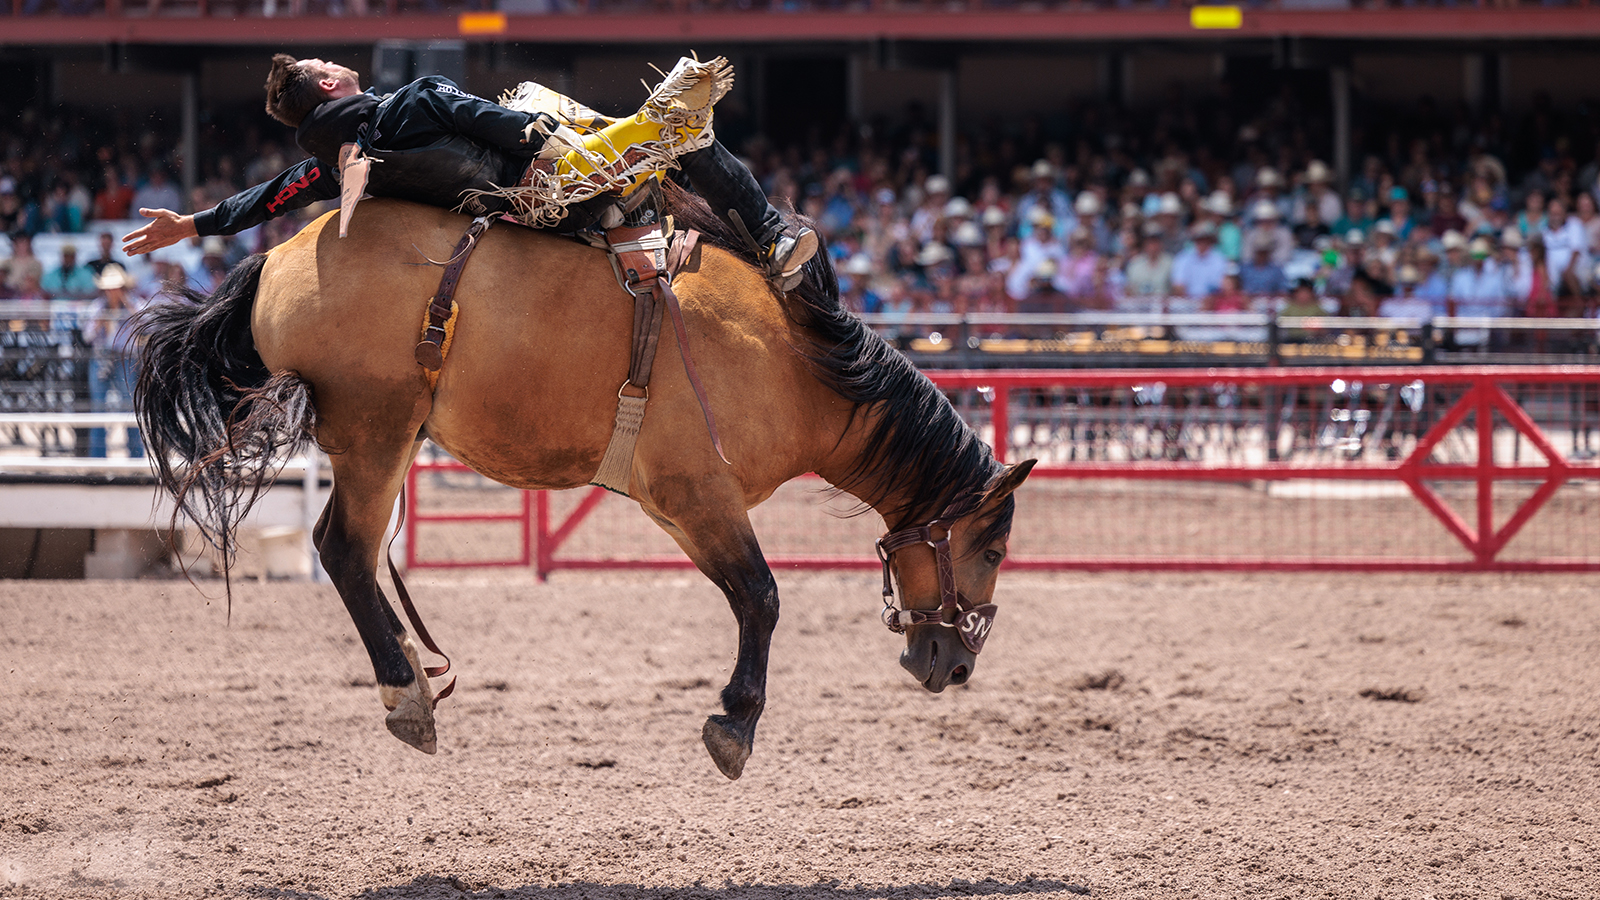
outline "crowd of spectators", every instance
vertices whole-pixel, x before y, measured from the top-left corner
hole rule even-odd
[[[915,119],[844,128],[831,139],[777,145],[756,137],[740,145],[768,192],[816,220],[834,258],[846,301],[859,311],[904,316],[927,312],[990,313],[1261,311],[1372,316],[1594,316],[1599,238],[1600,121],[1541,102],[1524,116],[1441,114],[1428,103],[1387,120],[1372,116],[1359,124],[1354,171],[1341,183],[1326,161],[1321,139],[1288,92],[1252,111],[1175,102],[1135,116],[1094,101],[1079,103],[1053,119],[987,124],[962,133],[952,174],[937,174],[935,131]],[[208,115],[201,146],[202,179],[187,198],[176,185],[176,136],[158,121],[95,118],[69,110],[30,110],[0,132],[0,228],[11,240],[0,260],[1,298],[96,298],[95,277],[113,262],[123,267],[135,306],[174,281],[205,291],[238,259],[281,242],[319,209],[146,261],[121,258],[114,242],[140,207],[198,210],[280,171],[298,157],[291,144],[262,134],[259,112]],[[46,267],[32,252],[30,238],[39,233],[98,232],[99,255],[74,254]]]
[[[1472,127],[1387,141],[1389,152],[1366,152],[1343,184],[1314,150],[1251,122],[1239,128],[1232,156],[1175,137],[1045,143],[1038,158],[994,165],[991,148],[965,144],[957,179],[929,173],[926,154],[886,154],[869,147],[834,154],[768,149],[755,154],[771,192],[788,198],[820,224],[840,269],[847,299],[860,311],[909,316],[922,312],[1281,312],[1285,314],[1406,317],[1473,316],[1595,317],[1600,234],[1595,134],[1556,130],[1547,106],[1529,117],[1520,136]],[[1515,168],[1518,137],[1532,141],[1529,163]],[[1457,342],[1483,344],[1486,333],[1461,333]]]

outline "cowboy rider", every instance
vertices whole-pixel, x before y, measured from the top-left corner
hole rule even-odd
[[[340,197],[339,164],[341,147],[354,142],[382,164],[371,166],[368,193],[481,214],[511,212],[511,203],[493,191],[519,182],[559,121],[545,112],[519,112],[469,94],[443,76],[426,76],[385,97],[360,87],[358,72],[336,63],[277,54],[266,84],[266,110],[273,118],[296,129],[296,143],[311,156],[269,180],[189,216],[166,209],[139,209],[151,222],[122,238],[128,255],[144,254],[195,236],[232,234],[315,202]],[[722,216],[746,226],[766,265],[768,279],[781,290],[791,289],[800,279],[800,267],[816,253],[817,239],[812,229],[787,225],[747,168],[718,142],[676,158],[693,187]],[[594,212],[574,209],[563,227],[582,227]]]

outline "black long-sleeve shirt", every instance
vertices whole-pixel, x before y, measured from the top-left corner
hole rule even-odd
[[[537,131],[524,143],[528,125],[540,115],[514,111],[468,93],[443,76],[427,76],[383,98],[371,91],[317,105],[296,131],[296,141],[311,157],[290,167],[277,176],[218,203],[215,208],[195,214],[194,223],[199,235],[232,234],[316,202],[336,198],[340,193],[337,169],[338,148],[352,141],[380,161],[373,166],[368,191],[376,196],[389,196],[448,206],[464,192],[514,183],[543,144]]]

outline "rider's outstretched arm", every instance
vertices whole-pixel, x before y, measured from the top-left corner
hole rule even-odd
[[[154,220],[123,238],[124,252],[130,255],[147,253],[195,236],[235,234],[260,223],[319,201],[339,197],[339,186],[333,172],[316,158],[310,158],[290,167],[274,178],[224,200],[211,209],[188,216],[181,216],[169,210],[140,210],[140,214]]]

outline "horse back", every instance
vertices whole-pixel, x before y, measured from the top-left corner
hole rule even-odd
[[[460,310],[444,366],[433,388],[412,355],[441,270],[428,262],[447,260],[470,219],[430,207],[373,198],[358,206],[347,238],[338,238],[336,214],[325,215],[269,255],[252,319],[257,348],[269,369],[295,371],[312,384],[320,417],[338,445],[374,429],[427,436],[490,478],[524,488],[561,488],[585,484],[595,472],[611,435],[619,390],[627,376],[634,302],[618,285],[604,253],[576,242],[508,225],[489,229],[466,267],[456,295]],[[725,448],[752,503],[807,466],[804,459],[818,435],[807,425],[829,401],[794,350],[796,339],[778,301],[755,271],[717,248],[704,248],[676,280],[691,351],[711,402]],[[669,324],[663,328],[637,459],[646,476],[727,469],[717,460]]]

